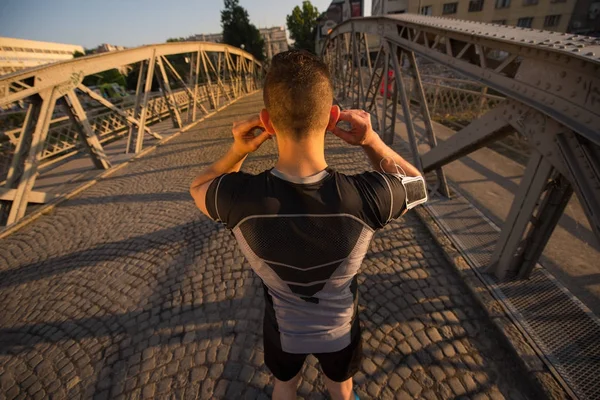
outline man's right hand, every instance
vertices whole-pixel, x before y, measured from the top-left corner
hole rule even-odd
[[[352,109],[341,111],[339,121],[348,121],[351,125],[351,130],[349,131],[336,126],[333,133],[349,144],[356,146],[367,146],[372,141],[378,137],[377,133],[373,131],[371,124],[371,118],[370,114],[362,110]]]

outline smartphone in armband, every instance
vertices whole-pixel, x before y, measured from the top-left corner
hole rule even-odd
[[[427,202],[428,198],[427,188],[424,180],[422,176],[412,177],[407,176],[403,176],[400,178],[403,186],[405,190],[406,198],[406,206],[408,210],[409,210],[420,204]]]

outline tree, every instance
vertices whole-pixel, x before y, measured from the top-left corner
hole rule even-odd
[[[250,23],[248,12],[244,8],[239,5],[239,0],[224,0],[224,8],[221,12],[221,22],[223,30],[223,42],[236,47],[242,47],[260,61],[264,61],[264,40],[256,26]]]
[[[286,17],[287,25],[291,38],[295,41],[294,46],[297,49],[303,49],[314,53],[315,47],[314,31],[317,26],[317,19],[319,15],[318,9],[312,5],[310,1],[306,0],[302,4],[302,9],[298,5],[292,10],[292,14]]]

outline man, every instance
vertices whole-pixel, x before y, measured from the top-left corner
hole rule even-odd
[[[340,111],[333,103],[332,85],[326,65],[316,57],[304,51],[290,51],[275,55],[265,81],[263,96],[266,108],[256,117],[233,125],[233,145],[225,155],[205,170],[193,181],[190,191],[199,209],[214,220],[224,223],[233,233],[252,268],[263,281],[265,300],[265,313],[263,330],[265,363],[275,377],[273,399],[295,399],[301,369],[307,353],[316,356],[324,373],[325,384],[333,399],[352,399],[352,376],[357,371],[361,357],[361,338],[358,314],[357,274],[375,231],[407,211],[407,198],[411,206],[427,200],[420,172],[388,147],[371,128],[370,114],[359,110]],[[327,129],[349,144],[362,147],[376,171],[350,176],[339,173],[328,167],[324,155],[324,144]],[[245,158],[273,136],[277,138],[278,158],[275,167],[257,175],[238,172]],[[340,120],[351,123],[350,132],[335,126]],[[257,127],[263,131],[257,135],[253,133]]]

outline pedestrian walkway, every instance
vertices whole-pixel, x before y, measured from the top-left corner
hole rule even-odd
[[[266,399],[272,392],[272,381],[263,361],[262,328],[263,296],[259,279],[253,274],[229,232],[200,214],[187,192],[194,175],[229,147],[232,121],[257,113],[263,104],[259,93],[245,98],[111,175],[0,242],[0,398],[139,398]],[[363,264],[359,280],[361,321],[364,331],[364,360],[355,378],[360,398],[420,398],[527,399],[535,396],[526,376],[483,312],[413,212],[378,233]],[[327,141],[327,159],[332,167],[344,173],[360,172],[369,166],[360,149],[349,147],[331,135]],[[310,356],[303,372],[298,394],[303,399],[327,398],[316,360]],[[243,164],[246,171],[259,172],[275,164],[275,141],[266,143]]]

